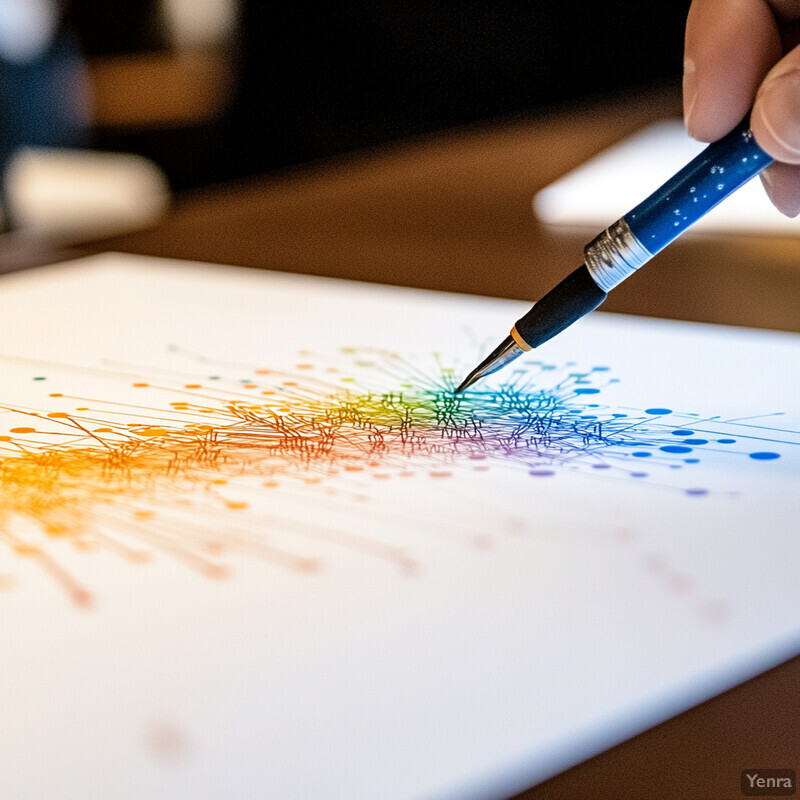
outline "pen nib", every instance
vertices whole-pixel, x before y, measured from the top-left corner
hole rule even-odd
[[[510,335],[471,372],[467,376],[459,386],[454,393],[459,394],[482,378],[499,370],[525,352],[512,337]]]

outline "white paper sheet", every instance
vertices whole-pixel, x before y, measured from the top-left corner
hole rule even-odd
[[[0,280],[0,618],[5,641],[0,665],[0,781],[3,796],[17,800],[125,798],[498,798],[523,789],[800,651],[799,517],[800,513],[800,340],[798,336],[594,314],[455,403],[449,389],[502,337],[526,304],[110,254]]]

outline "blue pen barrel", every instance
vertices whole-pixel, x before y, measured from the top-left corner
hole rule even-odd
[[[750,129],[748,116],[727,135],[713,143],[644,201],[592,240],[584,249],[585,264],[592,279],[601,290],[608,293],[720,202],[769,165],[773,160],[756,143]]]
[[[701,153],[648,198],[625,215],[624,220],[640,244],[653,256],[720,202],[769,165],[774,160],[757,145],[750,129],[748,116],[726,136],[708,146]]]

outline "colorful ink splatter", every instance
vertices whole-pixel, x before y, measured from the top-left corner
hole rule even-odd
[[[599,402],[603,389],[616,380],[603,365],[584,370],[532,361],[496,389],[477,386],[457,397],[453,392],[457,376],[446,367],[428,375],[393,353],[353,349],[328,360],[306,354],[290,373],[217,363],[172,346],[181,363],[215,370],[205,375],[150,371],[130,365],[107,365],[93,375],[138,391],[148,399],[140,404],[73,396],[58,390],[66,375],[86,370],[55,364],[30,365],[30,380],[40,383],[49,408],[1,406],[6,420],[0,442],[0,537],[15,554],[36,560],[82,605],[90,604],[91,594],[48,553],[48,540],[66,540],[79,549],[107,548],[132,561],[146,561],[154,551],[169,554],[213,578],[226,574],[221,557],[232,551],[251,554],[302,572],[319,570],[320,560],[293,551],[293,537],[330,542],[390,561],[411,574],[417,565],[402,547],[342,530],[304,524],[287,514],[258,512],[259,527],[238,524],[254,497],[276,489],[342,493],[352,502],[369,498],[371,482],[401,479],[445,480],[457,472],[496,469],[524,471],[533,480],[553,479],[565,471],[656,485],[696,498],[709,494],[709,488],[676,483],[670,476],[705,459],[738,457],[760,468],[781,457],[778,435],[770,447],[751,447],[752,436],[731,434],[739,421],[705,419],[655,406],[641,410],[608,408]]]

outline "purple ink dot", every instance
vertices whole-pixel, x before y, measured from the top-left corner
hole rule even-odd
[[[648,473],[642,472],[631,472],[629,477],[636,478],[644,478],[648,477]]]
[[[551,470],[541,469],[534,469],[529,471],[529,475],[536,477],[546,477],[555,475],[555,472]]]
[[[692,488],[684,491],[689,496],[705,496],[708,494],[708,490],[703,488]]]
[[[594,469],[609,469],[611,465],[607,464],[601,463],[599,464],[593,464],[592,467]]]

